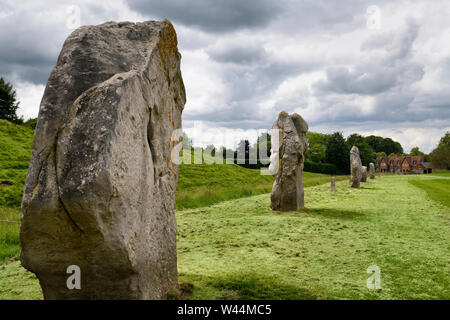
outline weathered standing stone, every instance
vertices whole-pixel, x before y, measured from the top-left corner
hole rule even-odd
[[[21,261],[23,266],[38,276],[45,299],[163,299],[167,292],[177,288],[176,227],[174,208],[178,169],[170,160],[171,150],[176,141],[172,141],[171,136],[175,129],[181,128],[181,115],[185,102],[185,92],[180,70],[180,55],[177,49],[177,38],[173,26],[167,21],[149,21],[135,24],[110,22],[96,26],[85,26],[76,30],[67,38],[47,84],[40,108],[31,161],[26,181],[22,205],[21,223]],[[66,287],[67,267],[75,264],[81,268],[81,290],[70,290]]]
[[[290,115],[282,111],[279,115],[272,128],[271,144],[272,144],[271,162],[269,169],[275,178],[271,195],[271,209],[279,211],[289,211],[304,209],[304,192],[302,182],[302,172],[304,164],[304,158],[308,146],[306,138],[306,134],[308,126],[301,116],[295,113]]]
[[[373,163],[369,163],[369,169],[370,179],[375,179],[375,168]]]
[[[359,188],[362,175],[362,165],[361,163],[359,149],[355,146],[353,146],[350,151],[350,165],[351,173],[350,182],[350,186],[354,188]]]
[[[367,168],[366,166],[362,166],[361,169],[362,169],[361,172],[361,182],[367,182]]]
[[[331,179],[331,183],[330,190],[331,192],[335,192],[336,190],[335,178],[333,176]]]

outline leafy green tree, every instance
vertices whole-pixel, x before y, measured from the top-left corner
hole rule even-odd
[[[369,166],[369,163],[372,162],[374,163],[376,158],[376,154],[372,147],[366,142],[364,137],[360,135],[355,133],[356,134],[352,134],[347,138],[346,143],[349,150],[354,146],[357,146],[359,150],[360,154],[361,161],[363,166]]]
[[[335,132],[329,136],[326,147],[326,154],[325,158],[327,163],[330,163],[335,165],[337,169],[340,173],[349,173],[349,150],[347,146],[346,142],[341,132]]]
[[[352,146],[356,146],[359,144],[366,143],[364,137],[358,134],[354,133],[350,135],[349,135],[346,140],[347,146],[348,146],[350,150]]]
[[[16,123],[23,123],[23,119],[17,116],[16,112],[19,106],[19,102],[17,102],[16,96],[16,92],[10,83],[5,81],[1,76],[0,78],[0,119],[4,119]]]
[[[189,138],[186,132],[183,131],[182,135],[183,141],[182,139],[183,143],[183,148],[184,150],[188,150],[191,149],[193,144],[192,143],[192,139]]]
[[[235,158],[238,159],[242,160],[241,161],[245,159],[245,163],[248,163],[249,157],[250,148],[250,144],[248,140],[241,140],[238,144],[235,154]]]
[[[308,142],[309,146],[306,155],[306,159],[314,162],[318,162],[322,163],[325,162],[327,142],[329,138],[329,135],[319,133],[311,132],[307,132],[306,135]]]
[[[450,132],[446,132],[446,134],[441,138],[437,148],[436,148],[431,152],[429,156],[431,161],[434,165],[437,168],[446,169],[450,169]]]
[[[327,149],[326,145],[318,144],[312,144],[314,145],[310,145],[307,151],[306,155],[306,159],[311,160],[309,161],[321,163],[325,162],[326,154],[326,149]]]
[[[392,140],[391,138],[384,138],[380,136],[376,136],[372,135],[364,138],[367,144],[369,144],[376,153],[383,152],[387,154],[391,154],[392,153],[397,154],[401,154],[403,153],[403,149],[400,143]]]
[[[369,163],[375,163],[376,159],[376,154],[374,151],[367,143],[364,142],[360,144],[357,144],[357,146],[360,152],[360,156],[362,164],[363,165],[369,167]]]
[[[327,146],[326,145],[329,138],[329,135],[320,133],[312,132],[307,132],[306,135],[309,145],[313,145],[318,144]]]
[[[36,127],[37,122],[37,118],[31,118],[29,119],[23,123],[23,125],[34,130]]]
[[[271,135],[267,132],[263,132],[257,137],[257,141],[251,149],[251,157],[255,157],[255,152],[256,154],[256,159],[258,160],[258,164],[261,161],[260,156],[263,156],[262,161],[266,164],[268,163],[271,153]],[[261,155],[260,154],[260,150],[264,150],[265,147],[266,153]]]
[[[386,157],[387,156],[385,152],[381,151],[383,152],[378,152],[377,155],[382,157]]]
[[[446,133],[440,140],[439,146],[440,145],[450,146],[450,132],[446,132]]]
[[[419,147],[416,147],[412,148],[409,154],[411,156],[418,156],[423,155],[423,151],[422,153],[419,149]]]
[[[211,156],[215,156],[216,151],[216,147],[212,144],[210,144],[206,146],[205,151],[207,154],[211,154]]]

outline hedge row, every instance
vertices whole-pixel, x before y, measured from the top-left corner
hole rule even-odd
[[[304,171],[318,173],[328,174],[333,175],[338,173],[338,171],[335,165],[334,164],[324,163],[319,163],[306,160],[304,163]],[[251,169],[260,169],[261,167],[265,168],[269,165],[262,165],[259,163],[255,164],[251,164],[247,163],[243,164],[237,163],[237,162],[236,158],[234,162],[240,166]]]
[[[336,165],[327,163],[319,163],[306,160],[304,163],[304,171],[318,173],[328,174],[333,175],[337,173],[337,170]]]

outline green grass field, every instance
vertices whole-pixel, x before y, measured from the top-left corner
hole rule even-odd
[[[449,207],[429,197],[426,190],[414,185],[418,181],[433,185],[433,181],[438,180],[450,186],[450,178],[435,175],[423,176],[400,176],[390,175],[370,180],[359,189],[350,189],[346,181],[338,182],[336,194],[330,194],[329,186],[324,184],[306,188],[305,195],[307,209],[303,212],[278,213],[269,210],[269,195],[265,194],[228,201],[207,207],[178,211],[178,258],[180,281],[185,287],[194,286],[190,299],[450,299],[449,259],[450,251],[448,240],[450,233]],[[41,297],[37,280],[22,269],[17,261],[11,261],[0,267],[0,299],[36,299]],[[381,270],[381,290],[370,290],[366,287],[367,267],[377,265]]]
[[[305,200],[307,208],[302,212],[276,213],[269,209],[269,194],[273,181],[271,176],[261,176],[258,170],[250,170],[234,165],[203,165],[181,165],[177,192],[178,254],[180,282],[184,288],[192,288],[187,298],[194,299],[450,299],[450,286],[449,273],[450,247],[448,241],[450,234],[450,172],[442,171],[431,175],[409,176],[387,175],[367,182],[359,189],[349,189],[346,177],[338,177],[337,192],[333,194],[329,191],[329,176],[304,172]],[[42,295],[36,277],[22,268],[18,260],[19,245],[19,206],[29,158],[31,154],[32,130],[0,120],[0,244],[0,299],[41,299]],[[381,290],[370,290],[366,288],[367,268],[375,264],[381,268]]]
[[[429,179],[425,180],[410,180],[409,182],[415,186],[420,188],[427,192],[427,195],[432,199],[443,204],[448,207],[450,207],[450,201],[449,186],[448,179]]]
[[[32,148],[33,130],[22,126],[16,125],[4,120],[0,120],[0,207],[20,207],[22,193]]]

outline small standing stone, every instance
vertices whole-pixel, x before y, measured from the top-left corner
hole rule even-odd
[[[366,166],[362,166],[361,182],[367,182],[367,168]]]
[[[331,183],[330,190],[331,192],[335,192],[336,190],[335,179],[333,176],[331,179]]]
[[[370,163],[369,165],[369,169],[370,179],[375,179],[375,168],[373,163]]]

